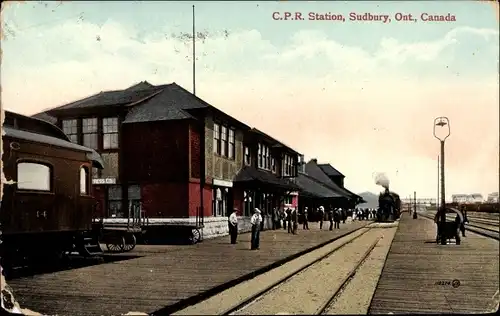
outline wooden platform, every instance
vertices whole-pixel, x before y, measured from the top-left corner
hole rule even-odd
[[[460,245],[450,244],[445,246],[435,244],[436,232],[436,226],[433,221],[420,216],[416,219],[405,213],[402,217],[398,230],[392,244],[387,260],[371,303],[369,314],[408,313],[473,313],[493,311],[495,305],[494,301],[498,302],[499,278],[499,245],[498,241],[467,232]],[[453,286],[453,280],[460,280],[460,286]]]
[[[179,302],[194,303],[188,297],[202,298],[201,293],[218,286],[225,289],[222,285],[239,278],[250,276],[258,270],[279,262],[288,257],[328,241],[340,235],[356,229],[368,223],[367,221],[356,222],[347,224],[341,224],[340,229],[331,231],[326,230],[318,231],[318,224],[310,223],[311,231],[298,230],[298,235],[288,234],[285,230],[265,231],[261,233],[260,251],[250,251],[250,234],[243,234],[238,237],[239,241],[237,245],[229,245],[229,237],[213,239],[191,246],[166,247],[158,246],[161,252],[151,251],[156,246],[149,246],[144,257],[125,261],[105,264],[10,281],[9,285],[13,288],[15,297],[22,306],[44,314],[73,315],[117,315],[133,311],[149,313],[160,310],[168,314],[173,306],[183,307]]]

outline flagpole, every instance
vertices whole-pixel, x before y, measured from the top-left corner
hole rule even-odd
[[[193,27],[192,31],[193,49],[193,65],[192,63],[193,71],[193,94],[196,95],[196,77],[195,73],[196,69],[196,49],[195,45],[196,41],[195,24],[195,7],[193,4],[192,9],[192,19],[193,23],[192,27]]]

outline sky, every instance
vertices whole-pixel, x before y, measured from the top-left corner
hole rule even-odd
[[[318,2],[159,2],[2,2],[2,45],[1,98],[2,108],[29,115],[106,90],[124,89],[144,79],[153,84],[177,83],[192,92],[192,5],[196,5],[196,92],[199,97],[236,118],[269,134],[305,155],[306,159],[317,158],[319,163],[330,163],[346,176],[345,186],[355,192],[380,191],[374,180],[374,173],[385,172],[391,181],[391,188],[402,196],[437,197],[437,160],[440,142],[433,136],[434,117],[448,116],[452,133],[446,141],[445,172],[447,199],[453,194],[481,193],[486,198],[487,194],[499,191],[499,145],[498,6],[484,2],[449,1],[379,2],[374,1]],[[391,22],[349,21],[350,12],[389,15]],[[346,21],[308,21],[309,12],[316,14],[330,13],[344,16]],[[454,15],[455,22],[425,22],[420,18],[423,13],[430,15]],[[273,12],[303,13],[305,20],[273,20]],[[412,14],[416,21],[396,21],[396,13]]]

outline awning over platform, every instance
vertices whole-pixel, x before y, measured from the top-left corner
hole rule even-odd
[[[236,185],[243,185],[255,187],[267,188],[271,189],[272,188],[281,190],[292,191],[301,191],[301,188],[290,181],[284,178],[279,177],[267,171],[259,170],[254,167],[250,166],[244,166],[236,176],[232,182]]]
[[[302,191],[299,194],[307,197],[318,198],[342,198],[343,196],[337,193],[323,185],[319,182],[310,177],[305,174],[299,173],[299,174],[295,181],[297,185],[301,187]]]

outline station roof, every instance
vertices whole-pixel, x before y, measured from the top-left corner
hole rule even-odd
[[[244,166],[238,173],[235,177],[233,181],[237,183],[244,184],[260,184],[268,186],[272,186],[278,188],[286,190],[295,191],[301,191],[301,188],[287,179],[279,177],[267,171],[259,170],[254,167],[250,166]]]
[[[308,175],[318,181],[322,183],[332,190],[346,198],[353,198],[362,199],[362,198],[348,190],[339,186],[330,179],[317,164],[317,160],[311,159],[305,166],[305,170]]]
[[[318,164],[318,167],[328,176],[340,176],[345,177],[343,174],[336,169],[330,164]]]
[[[302,190],[300,193],[301,195],[319,198],[342,198],[342,195],[330,189],[316,180],[304,173],[299,173],[297,179],[296,177],[295,182]]]

